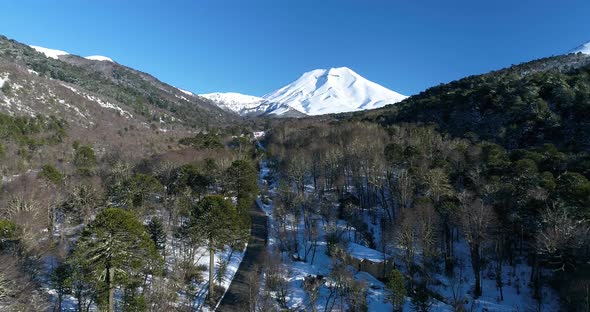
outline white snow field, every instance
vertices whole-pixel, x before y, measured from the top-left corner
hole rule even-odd
[[[377,108],[401,101],[407,97],[368,80],[346,67],[313,70],[305,73],[297,80],[278,90],[263,96],[264,100],[268,102],[285,104],[308,115],[317,115],[347,112]]]
[[[225,110],[231,111],[240,114],[244,114],[245,110],[249,110],[253,109],[257,107],[262,103],[263,99],[259,97],[247,95],[242,94],[233,92],[222,93],[216,92],[217,93],[200,94],[199,96],[206,98],[212,101],[221,108]]]
[[[105,56],[97,55],[91,55],[93,56],[89,56],[85,57],[86,59],[98,61],[102,61],[115,62],[110,58]]]
[[[46,57],[56,59],[58,59],[59,56],[65,55],[69,55],[70,54],[64,51],[46,48],[38,46],[30,45],[30,47],[41,53],[43,53]]]

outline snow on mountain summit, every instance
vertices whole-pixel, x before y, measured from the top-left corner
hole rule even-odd
[[[86,59],[100,61],[104,61],[115,62],[110,58],[105,56],[97,55],[91,55],[93,56],[89,56],[85,57]]]
[[[572,51],[571,53],[576,53],[580,52],[584,54],[590,55],[590,41],[579,46],[573,50]]]
[[[298,79],[284,87],[263,97],[265,102],[285,104],[307,115],[316,115],[347,112],[378,108],[390,104],[397,103],[407,97],[368,80],[346,67],[313,70],[305,73]]]
[[[280,117],[299,117],[307,115],[318,115],[347,112],[378,108],[390,104],[397,103],[407,97],[366,79],[347,67],[327,69],[317,69],[305,73],[297,80],[281,88],[262,97],[251,96],[238,93],[212,93],[199,95],[212,101],[223,109],[235,112],[241,115],[262,115]]]
[[[259,97],[232,92],[223,93],[217,92],[216,93],[200,94],[199,96],[206,98],[212,101],[221,108],[230,111],[235,112],[239,114],[244,114],[255,108],[259,106],[263,100],[263,99]]]
[[[69,55],[69,53],[60,50],[50,49],[38,46],[30,45],[30,47],[41,53],[43,53],[46,57],[56,59],[58,59],[59,56],[65,55]]]
[[[32,45],[28,45],[32,48],[39,52],[44,54],[46,57],[55,59],[59,59],[59,56],[70,55],[70,53],[64,51],[37,46]],[[115,62],[110,58],[105,56],[97,55],[94,55],[90,56],[84,57],[89,60],[104,61]]]

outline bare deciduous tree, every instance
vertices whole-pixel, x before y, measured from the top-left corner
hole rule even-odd
[[[475,286],[474,293],[476,297],[482,295],[481,281],[482,249],[490,235],[490,229],[495,219],[495,215],[492,207],[484,204],[482,198],[475,198],[470,194],[464,192],[459,195],[459,199],[461,203],[460,212],[460,218],[462,229],[470,248],[471,260],[473,270],[475,277]]]

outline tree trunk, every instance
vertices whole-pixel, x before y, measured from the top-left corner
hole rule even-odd
[[[445,262],[445,270],[448,274],[449,273],[453,272],[453,268],[452,255],[453,255],[452,248],[452,231],[450,225],[446,222],[444,226],[444,230]]]
[[[480,248],[479,244],[473,244],[471,248],[471,256],[473,272],[475,277],[475,288],[474,293],[475,297],[478,297],[482,295],[481,282],[481,273],[480,275],[481,267]]]
[[[107,277],[108,297],[108,311],[110,312],[114,312],[114,289],[113,285],[114,275],[114,271],[111,267],[107,267]]]
[[[209,275],[209,298],[210,306],[213,307],[215,303],[214,300],[214,265],[215,263],[214,258],[215,256],[213,248],[212,249],[213,244],[213,240],[210,240],[210,246],[211,246],[209,250],[210,254]]]
[[[78,311],[82,312],[83,310],[82,296],[80,292],[76,292],[76,296],[77,302]]]

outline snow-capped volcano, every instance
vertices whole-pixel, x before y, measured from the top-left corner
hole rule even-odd
[[[580,52],[584,54],[590,55],[590,41],[579,46],[570,52],[572,53],[576,53]]]
[[[200,95],[213,101],[221,108],[235,112],[241,115],[257,115],[298,117],[308,115],[316,115],[347,112],[378,108],[390,104],[397,103],[407,97],[390,90],[366,79],[347,67],[328,69],[318,69],[304,73],[299,79],[281,88],[262,97],[250,96],[237,93],[213,93]]]
[[[234,112],[239,114],[244,115],[248,113],[253,109],[257,107],[262,103],[263,99],[259,97],[237,93],[231,92],[223,93],[215,92],[217,93],[201,94],[199,96],[206,98],[212,101],[221,108],[225,110]]]
[[[347,67],[339,67],[341,68],[321,69],[305,72],[300,78],[286,86],[263,97],[266,102],[285,104],[307,115],[316,115],[347,112],[378,108],[390,104],[397,103],[407,97],[390,90],[366,79]]]

